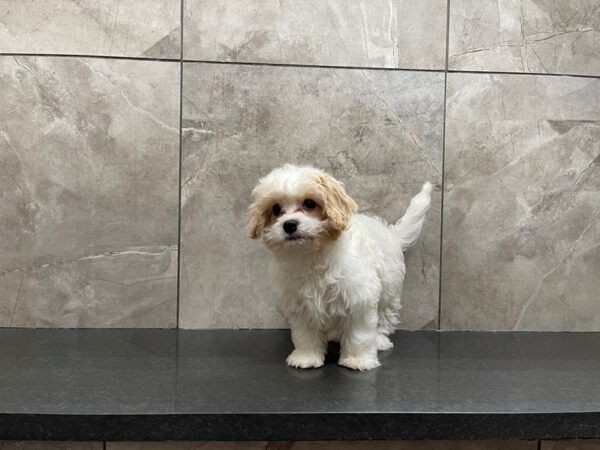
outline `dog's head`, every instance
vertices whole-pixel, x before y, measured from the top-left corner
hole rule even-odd
[[[327,173],[311,167],[297,167],[290,164],[276,169],[260,180],[252,193],[253,201],[248,211],[248,228],[249,236],[254,239],[261,237],[269,248],[275,251],[298,249],[309,250],[318,250],[324,242],[337,239],[342,231],[349,227],[351,214],[357,210],[357,205],[345,191],[343,185]]]

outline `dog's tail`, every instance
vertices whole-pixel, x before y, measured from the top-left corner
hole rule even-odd
[[[431,201],[432,183],[426,182],[419,193],[411,199],[410,203],[403,217],[395,224],[391,227],[400,241],[402,249],[406,249],[415,243],[422,229],[426,214],[430,207]]]

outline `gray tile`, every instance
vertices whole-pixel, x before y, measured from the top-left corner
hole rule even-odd
[[[178,63],[41,57],[33,58],[0,56],[0,96],[5,104],[0,121],[0,227],[3,237],[0,243],[0,325],[41,327],[170,326],[175,324],[178,187]]]
[[[36,0],[32,3],[19,0],[3,0],[0,4],[0,52],[59,54],[130,56],[138,56],[168,58],[179,58],[180,50],[180,0],[87,0],[83,2],[68,0]]]
[[[245,231],[245,216],[252,188],[260,177],[273,168],[287,162],[311,164],[328,170],[345,182],[349,192],[357,201],[362,211],[378,214],[390,221],[397,220],[424,180],[440,183],[444,74],[280,67],[185,64],[184,71],[182,233],[180,323],[184,328],[279,327],[285,324],[275,310],[267,268],[268,253],[261,243],[248,238]],[[406,328],[431,328],[436,326],[437,317],[440,221],[440,193],[437,189],[424,232],[418,244],[408,252],[402,326]]]
[[[251,0],[235,0],[224,3],[210,0],[186,0],[184,4],[184,55],[186,59],[307,64],[370,67],[394,67],[443,69],[445,64],[446,20],[446,0],[385,0],[348,2],[344,0],[308,0],[300,2]]]
[[[0,450],[103,450],[103,442],[68,442],[46,441],[0,441]]]
[[[595,0],[574,0],[566,2],[561,0],[452,0],[450,8],[449,65],[451,69],[473,70],[600,75],[600,4]]]
[[[600,263],[600,93],[600,80],[564,77],[503,75],[450,74],[448,92],[442,284],[442,324],[444,328],[487,330],[600,330],[598,302]]]
[[[542,441],[541,450],[600,450],[600,440],[596,439],[591,439],[587,440],[572,440],[550,441]]]

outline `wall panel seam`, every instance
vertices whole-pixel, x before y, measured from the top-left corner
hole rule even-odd
[[[180,53],[179,64],[180,68],[179,81],[179,135],[178,158],[178,211],[177,248],[177,279],[176,302],[176,328],[179,329],[180,321],[180,311],[181,257],[181,232],[182,210],[182,190],[181,186],[182,178],[182,124],[183,120],[182,116],[183,112],[183,56],[184,0],[180,0]]]
[[[447,0],[446,35],[445,58],[444,83],[443,106],[442,153],[441,170],[441,195],[440,218],[440,237],[439,260],[438,300],[437,323],[437,330],[441,329],[442,295],[442,283],[443,261],[443,236],[444,214],[444,198],[445,176],[445,157],[446,139],[447,91],[449,47],[450,8],[450,0]]]
[[[29,57],[85,58],[115,60],[185,63],[202,64],[241,65],[276,67],[338,69],[387,71],[438,73],[467,74],[496,75],[537,76],[582,78],[593,79],[600,79],[600,75],[592,75],[565,73],[545,72],[525,72],[503,71],[470,70],[450,69],[431,69],[400,67],[386,67],[323,65],[309,64],[278,63],[260,62],[206,60],[183,59],[183,55],[179,58],[157,58],[124,56],[104,55],[82,54],[60,54],[38,53],[6,52],[0,52],[0,56]]]

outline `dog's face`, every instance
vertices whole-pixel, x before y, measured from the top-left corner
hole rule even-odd
[[[357,205],[346,193],[341,183],[323,171],[308,167],[285,165],[262,178],[252,192],[253,202],[249,208],[249,220],[248,229],[250,237],[254,239],[262,237],[266,245],[273,251],[318,250],[324,242],[337,239],[342,231],[349,227],[351,214],[356,211]]]

